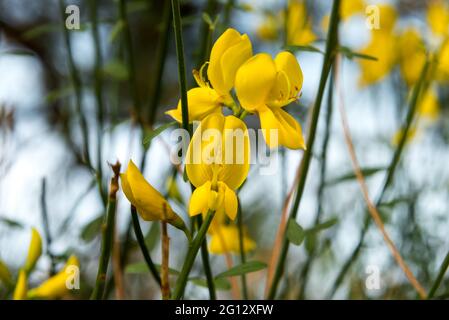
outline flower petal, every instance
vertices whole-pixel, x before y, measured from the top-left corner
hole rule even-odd
[[[265,104],[268,96],[275,83],[276,77],[276,67],[274,62],[270,55],[263,53],[254,56],[248,60],[241,66],[237,72],[235,83],[235,87],[238,98],[243,108],[249,111],[253,111]]]
[[[201,186],[195,189],[190,199],[189,206],[189,216],[193,216],[197,215],[201,213],[203,214],[207,213],[209,204],[209,201],[211,189],[211,183],[208,181]]]
[[[288,92],[288,98],[297,98],[301,90],[303,83],[303,74],[299,64],[296,58],[292,53],[285,51],[279,53],[276,57],[274,61],[278,71],[283,71],[286,75],[290,85],[290,92]]]
[[[237,197],[234,191],[228,187],[226,186],[224,190],[225,191],[224,196],[224,207],[226,215],[232,220],[236,220],[235,219],[237,215],[238,207],[238,202]]]
[[[279,144],[291,149],[304,149],[306,148],[300,125],[294,118],[285,111],[279,108],[269,108],[267,107],[263,110],[259,111],[259,114],[261,125],[266,143],[271,148],[277,147]],[[271,140],[271,134],[270,130],[276,130],[271,132],[274,134],[278,133],[278,141]]]

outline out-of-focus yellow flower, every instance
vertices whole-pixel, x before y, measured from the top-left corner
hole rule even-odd
[[[203,120],[193,136],[186,155],[186,170],[188,178],[196,188],[191,197],[189,207],[189,215],[205,214],[210,210],[215,211],[215,224],[221,223],[226,215],[232,220],[236,218],[238,204],[236,195],[234,191],[243,183],[247,176],[249,169],[250,149],[247,128],[244,122],[233,116],[224,116],[220,114],[212,114]]]
[[[298,99],[303,83],[303,75],[300,67],[294,55],[289,52],[280,52],[274,60],[269,54],[262,53],[255,55],[241,66],[237,73],[235,87],[238,98],[243,108],[249,112],[257,112],[259,116],[265,140],[270,147],[276,147],[280,145],[293,149],[305,148],[305,144],[300,125],[295,119],[281,108]],[[278,140],[273,141],[271,138],[271,130],[278,134]]]
[[[376,57],[378,61],[374,61],[365,59],[359,59],[359,63],[361,70],[361,74],[359,80],[359,86],[366,86],[374,84],[380,81],[390,73],[394,67],[397,60],[397,54],[396,50],[397,46],[397,38],[392,33],[376,31],[372,33],[372,37],[370,43],[360,51],[364,54]]]
[[[406,140],[405,142],[406,144],[410,142],[416,138],[418,134],[418,130],[417,127],[412,127],[408,129]],[[394,147],[398,146],[402,138],[403,138],[404,132],[402,129],[399,129],[394,135],[391,142]]]
[[[19,272],[19,274],[16,285],[13,295],[13,300],[25,300],[27,297],[27,274],[25,270],[21,269]]]
[[[273,41],[277,39],[278,37],[279,30],[278,21],[275,16],[271,15],[272,14],[267,14],[262,24],[258,27],[257,32],[257,36],[263,40],[268,41]]]
[[[135,164],[130,160],[126,172],[120,175],[121,179],[122,188],[125,195],[143,219],[147,221],[152,221],[157,220],[166,221],[176,226],[176,224],[182,222],[181,218],[174,212],[165,198],[153,187],[147,182]]]
[[[444,36],[448,34],[449,30],[449,8],[448,4],[443,1],[435,0],[429,3],[427,14],[427,20],[432,32],[436,35],[440,36]]]
[[[244,62],[252,56],[252,46],[250,40],[246,34],[242,35],[234,29],[228,28],[216,41],[211,51],[210,60],[208,64],[207,71],[208,82],[203,78],[202,70],[194,75],[199,87],[191,89],[187,92],[189,116],[189,122],[201,120],[210,114],[221,112],[221,108],[223,104],[232,104],[232,98],[229,93],[234,85],[235,76],[238,69]],[[181,101],[179,101],[177,108],[165,112],[180,123],[182,120],[182,114]]]
[[[38,231],[34,228],[32,228],[30,245],[29,246],[27,258],[24,267],[24,271],[28,274],[33,270],[36,263],[42,253],[42,240],[40,235]]]
[[[0,260],[0,281],[1,281],[7,286],[11,286],[12,284],[12,277],[10,272],[8,268],[4,262]]]
[[[221,225],[213,231],[211,240],[209,244],[209,251],[214,254],[234,253],[239,254],[240,250],[239,231],[237,226],[233,225]],[[243,248],[244,252],[249,252],[255,249],[256,244],[244,231],[243,238]]]
[[[61,271],[41,284],[41,285],[35,288],[31,289],[28,293],[28,298],[53,299],[60,298],[66,295],[70,291],[69,283],[75,275],[73,274],[74,270],[70,268],[76,267],[79,268],[79,262],[76,256],[72,255],[67,261],[65,265]]]
[[[356,14],[362,13],[364,12],[365,4],[363,0],[342,0],[340,6],[340,16],[342,20],[346,20]]]
[[[318,39],[312,28],[312,23],[307,13],[307,9],[304,1],[294,0],[290,1],[288,6],[287,21],[287,44],[292,45],[308,45]]]
[[[436,73],[436,77],[438,81],[442,82],[446,82],[449,81],[449,39],[444,42],[439,53],[438,62]]]
[[[382,5],[378,5],[379,11],[379,23],[380,21],[379,29],[374,29],[375,32],[383,32],[392,31],[395,26],[398,15],[397,11],[396,11],[395,7],[388,4],[380,4]]]
[[[418,110],[419,115],[420,115],[430,120],[435,120],[439,117],[440,111],[440,107],[438,99],[437,93],[434,88],[429,88],[426,92],[422,97]]]
[[[426,60],[426,55],[425,51],[424,44],[417,30],[413,29],[408,29],[398,37],[399,60],[400,70],[403,78],[408,86],[414,85],[418,80],[420,76],[421,72]]]

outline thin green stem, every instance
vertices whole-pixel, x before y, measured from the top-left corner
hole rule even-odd
[[[226,3],[224,10],[224,16],[223,23],[224,27],[223,29],[228,27],[230,25],[231,21],[231,17],[232,11],[235,5],[235,0],[228,0]]]
[[[401,138],[391,161],[381,190],[376,200],[375,204],[376,208],[380,207],[383,201],[386,192],[392,184],[396,170],[399,164],[408,139],[408,134],[415,118],[418,105],[418,101],[421,94],[427,78],[429,67],[429,61],[427,61],[422,69],[418,83],[414,87],[407,115],[402,130]],[[369,212],[366,212],[365,218],[359,241],[352,253],[342,266],[331,288],[330,295],[328,296],[332,297],[342,283],[347,273],[352,265],[357,259],[361,251],[365,237],[372,220]]]
[[[199,230],[196,236],[190,244],[189,249],[182,268],[177,280],[176,286],[173,295],[173,299],[177,300],[181,299],[184,293],[185,286],[186,286],[189,274],[191,270],[197,254],[202,244],[215,213],[214,211],[209,210],[204,221]]]
[[[239,247],[241,264],[247,263],[246,262],[246,257],[244,247],[244,236],[243,215],[242,208],[241,206],[240,199],[238,199],[238,213],[237,218],[239,238]],[[241,279],[242,285],[241,287],[242,291],[242,296],[244,300],[248,300],[248,293],[246,275],[244,273],[241,275]]]
[[[95,55],[94,78],[94,88],[97,107],[97,177],[97,181],[99,190],[103,203],[106,204],[107,200],[106,193],[103,187],[102,178],[103,180],[102,161],[102,140],[104,125],[104,107],[103,94],[102,71],[102,63],[103,65],[101,50],[101,44],[99,35],[98,24],[97,6],[98,6],[97,0],[90,0],[90,10],[92,26],[92,35],[94,42]]]
[[[309,134],[307,141],[307,148],[301,161],[300,168],[301,175],[298,181],[298,185],[289,219],[296,219],[299,206],[303,193],[311,160],[321,106],[327,80],[334,58],[338,44],[338,34],[339,14],[340,0],[334,0],[331,15],[325,54],[321,74],[317,95],[313,109]],[[274,299],[276,296],[277,289],[284,270],[285,263],[289,247],[289,241],[285,233],[282,247],[278,262],[277,264],[268,296],[269,299]]]
[[[139,219],[136,208],[133,206],[131,206],[131,213],[132,223],[135,235],[145,261],[153,277],[160,287],[161,285],[161,278],[159,272],[155,266],[151,257],[148,249],[145,243],[145,239],[140,226]]]
[[[209,59],[209,55],[211,42],[212,33],[211,26],[205,21],[201,20],[201,24],[200,33],[201,40],[199,48],[199,52],[196,67],[199,68]],[[212,15],[215,13],[217,5],[216,0],[207,0],[207,4],[204,12],[208,14],[212,19]]]
[[[65,0],[59,0],[59,3],[63,34],[65,47],[66,47],[68,64],[71,81],[75,92],[76,110],[80,120],[80,127],[82,136],[83,144],[83,154],[84,160],[87,164],[89,168],[91,166],[89,151],[89,140],[88,127],[84,111],[82,105],[82,86],[80,76],[74,62],[72,48],[70,40],[69,31],[65,24],[66,16],[65,11],[66,7],[64,1]]]
[[[108,266],[113,246],[115,225],[116,205],[116,194],[119,188],[118,183],[118,179],[120,171],[120,164],[118,163],[112,166],[114,174],[113,178],[111,180],[106,210],[106,216],[105,216],[102,228],[102,238],[101,251],[95,287],[90,298],[96,300],[104,299]]]
[[[184,51],[182,33],[182,24],[181,20],[179,0],[171,0],[175,37],[177,58],[179,83],[181,100],[182,118],[182,127],[189,132],[191,136],[191,131],[189,125],[188,100],[187,99],[187,86],[185,68]]]
[[[432,299],[434,296],[440,285],[449,266],[449,252],[448,252],[439,270],[439,272],[435,281],[428,295],[427,299]]]
[[[205,237],[201,245],[201,254],[204,270],[206,276],[207,284],[209,292],[210,300],[216,300],[216,291],[214,279],[210,263],[208,248],[207,243],[207,238]],[[197,220],[198,224],[198,228],[200,229],[202,224],[203,224],[202,217],[203,216],[199,215]]]
[[[52,253],[51,248],[52,242],[52,238],[50,230],[48,214],[47,203],[46,201],[47,189],[46,179],[43,177],[41,185],[41,213],[43,225],[45,233],[46,247],[46,253],[50,258],[51,262],[50,271],[50,275],[54,275],[55,273],[56,262],[55,257]]]

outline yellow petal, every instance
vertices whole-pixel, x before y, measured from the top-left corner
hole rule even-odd
[[[27,274],[24,270],[20,270],[18,278],[15,289],[13,295],[13,300],[25,300],[27,297]]]
[[[247,34],[242,35],[234,29],[229,28],[217,39],[211,51],[210,61],[207,72],[209,80],[215,90],[221,94],[219,95],[227,95],[234,85],[235,76],[238,69],[244,62],[252,56],[252,46]]]
[[[133,162],[130,159],[126,172],[122,176],[122,183],[122,187],[128,199],[136,208],[138,212],[144,220],[150,221],[157,220],[170,220],[174,218],[175,214],[166,200],[159,192],[148,183]],[[124,175],[127,179],[123,179]]]
[[[221,103],[220,98],[216,91],[210,88],[206,87],[200,87],[191,89],[187,92],[188,102],[189,118],[189,122],[200,121],[208,115],[217,112],[221,112]],[[181,101],[179,101],[177,108],[167,111],[166,114],[170,116],[175,120],[180,123],[182,122],[182,112]]]
[[[342,0],[340,6],[340,15],[343,21],[344,20],[345,20],[356,14],[361,13],[363,13],[365,6],[364,1],[362,0]]]
[[[206,183],[195,189],[190,199],[189,208],[189,214],[190,216],[194,216],[202,213],[203,214],[207,213],[207,212],[209,208],[209,201],[211,189],[211,184],[208,180]]]
[[[438,99],[437,92],[433,89],[428,89],[422,98],[418,111],[420,115],[427,118],[431,120],[436,120],[438,117],[440,113],[440,107]]]
[[[33,270],[36,263],[42,253],[42,240],[40,235],[38,231],[34,228],[32,228],[31,239],[28,251],[28,255],[24,266],[24,269],[27,274],[31,272]]]
[[[243,108],[249,111],[253,111],[261,107],[265,104],[269,94],[275,83],[276,77],[276,67],[274,62],[270,55],[263,53],[254,56],[244,63],[237,72],[235,86],[237,96]]]
[[[273,148],[282,145],[291,149],[305,149],[305,144],[300,125],[295,119],[282,109],[278,108],[269,108],[267,107],[259,112],[259,115],[264,137],[267,144],[270,148]],[[277,134],[279,140],[271,139],[271,134]]]
[[[398,14],[394,6],[387,4],[380,4],[382,5],[378,5],[379,9],[380,23],[380,29],[377,31],[384,32],[391,31],[394,27],[395,26],[398,15]]]
[[[400,68],[401,74],[405,81],[408,86],[414,85],[418,80],[422,69],[425,63],[426,57],[425,48],[422,40],[417,30],[413,29],[408,29],[400,35],[398,39],[399,58]]]
[[[214,254],[223,254],[227,252],[236,254],[240,253],[240,247],[239,232],[237,226],[233,225],[219,225],[215,230],[209,243],[209,251]],[[243,248],[244,252],[248,252],[254,250],[257,244],[249,237],[244,233],[243,242]]]
[[[427,13],[427,20],[430,27],[433,33],[437,35],[444,35],[448,34],[449,30],[449,6],[442,1],[432,1],[429,5]]]
[[[308,19],[308,15],[304,1],[291,0],[288,7],[287,22],[287,43],[291,45],[308,45],[318,39],[312,29],[312,24],[310,19]]]
[[[439,54],[437,70],[437,80],[443,82],[448,82],[449,80],[449,40],[448,38],[443,45]]]
[[[236,220],[235,219],[237,215],[238,207],[238,202],[237,197],[234,191],[225,185],[224,192],[224,207],[226,215],[232,220]]]

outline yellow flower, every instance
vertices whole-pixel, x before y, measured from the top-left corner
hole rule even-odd
[[[420,103],[418,111],[420,115],[431,120],[436,120],[438,117],[440,113],[440,107],[438,99],[437,92],[432,88],[427,90],[425,94],[424,94]]]
[[[215,211],[216,223],[220,222],[225,219],[225,214],[232,220],[236,218],[238,204],[236,195],[234,191],[243,183],[247,176],[249,169],[250,149],[247,128],[244,122],[233,116],[224,116],[220,114],[212,114],[203,120],[193,136],[186,155],[186,170],[188,178],[196,188],[191,197],[189,205],[189,215],[205,214],[210,210]]]
[[[359,63],[361,70],[361,74],[359,80],[359,85],[364,86],[371,85],[378,82],[388,75],[394,67],[397,60],[396,52],[397,40],[395,36],[390,32],[385,32],[373,31],[370,43],[360,51],[364,54],[376,57],[378,61],[374,61],[365,59],[359,59]]]
[[[429,5],[427,13],[427,20],[432,32],[436,35],[440,36],[444,36],[448,34],[449,30],[449,6],[442,1],[432,1]]]
[[[223,104],[232,104],[232,98],[230,95],[230,91],[234,85],[235,76],[240,65],[252,56],[252,46],[250,40],[246,34],[242,35],[234,29],[228,28],[216,41],[211,51],[210,60],[208,64],[207,71],[208,83],[203,77],[202,70],[198,73],[194,73],[197,82],[199,86],[188,91],[187,94],[189,114],[189,122],[195,121],[199,121],[210,114],[221,112],[221,108]],[[177,108],[165,112],[180,123],[182,120],[182,116],[181,101],[179,101]]]
[[[137,211],[144,220],[149,221],[160,220],[170,222],[180,219],[163,196],[153,187],[147,182],[135,164],[131,159],[125,172],[126,173],[120,174],[122,188],[126,197],[137,210]]]
[[[277,20],[276,17],[270,14],[267,14],[262,24],[258,27],[257,32],[258,37],[264,40],[269,41],[277,40],[279,31]]]
[[[439,54],[436,75],[438,81],[445,82],[449,81],[449,39],[445,41],[445,42],[442,46]]]
[[[13,295],[13,300],[25,300],[27,297],[27,273],[22,268],[19,273],[18,279],[16,285]]]
[[[313,32],[311,20],[308,18],[306,5],[305,5],[304,1],[290,1],[288,8],[287,19],[287,44],[292,45],[308,45],[316,40],[317,38],[316,34]]]
[[[342,0],[340,6],[340,15],[342,20],[346,20],[353,16],[354,15],[359,13],[363,13],[365,5],[363,0]]]
[[[227,252],[239,254],[240,250],[239,231],[236,225],[221,225],[213,231],[211,240],[209,244],[209,251],[214,254],[222,254]],[[249,252],[255,249],[256,244],[244,231],[243,238],[243,248],[244,252]]]
[[[24,271],[28,274],[33,270],[36,263],[42,253],[42,240],[40,235],[36,229],[32,227],[31,239],[28,251],[28,255],[24,266]]]
[[[398,41],[399,53],[399,58],[400,70],[403,78],[408,86],[414,85],[418,80],[420,76],[421,71],[425,63],[426,59],[426,55],[424,45],[419,33],[414,29],[409,29],[402,33],[399,37]]]
[[[277,147],[278,144],[293,149],[305,148],[301,127],[295,119],[281,108],[298,99],[303,81],[303,75],[300,67],[294,55],[288,52],[280,52],[273,61],[271,56],[263,53],[255,55],[241,66],[237,73],[235,87],[238,98],[243,108],[250,112],[257,112],[259,116],[265,140],[270,147]],[[278,141],[271,140],[271,134],[270,130],[278,134]]]
[[[398,15],[397,11],[396,11],[395,7],[388,4],[380,4],[382,5],[378,5],[379,11],[379,23],[380,21],[379,29],[373,29],[375,33],[376,32],[388,32],[392,31],[395,26]]]
[[[41,285],[36,288],[31,289],[28,293],[28,298],[52,299],[64,297],[68,293],[70,289],[68,285],[72,277],[75,276],[73,273],[72,267],[79,267],[79,262],[76,256],[72,255],[67,261],[65,265],[61,271],[41,284]]]

